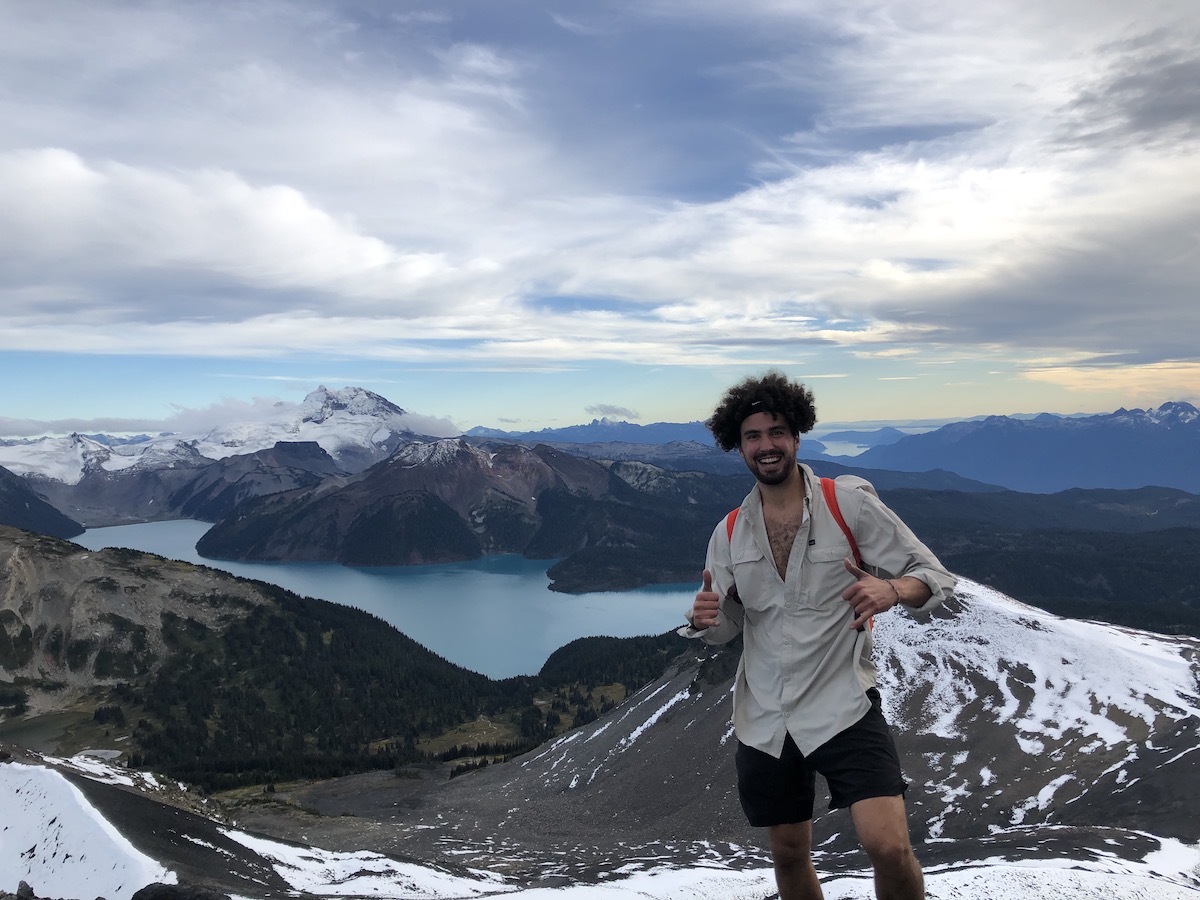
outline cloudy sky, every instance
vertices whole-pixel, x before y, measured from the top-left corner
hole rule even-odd
[[[0,434],[148,427],[175,417],[299,399],[319,385],[368,387],[409,410],[458,423],[522,429],[580,423],[600,414],[644,422],[704,419],[724,387],[746,374],[779,367],[814,388],[822,421],[952,418],[984,413],[1104,411],[1200,397],[1200,8],[1191,0],[1038,0],[850,2],[845,0],[438,1],[184,0],[0,2],[0,375],[9,388],[0,407]]]

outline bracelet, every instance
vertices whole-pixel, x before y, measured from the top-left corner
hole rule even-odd
[[[900,605],[902,602],[898,589],[893,580],[888,579],[886,583],[888,583],[892,588],[895,595],[896,601],[896,605]]]

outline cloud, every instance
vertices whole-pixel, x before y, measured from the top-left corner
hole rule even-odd
[[[1021,0],[951,10],[916,2],[747,4],[656,2],[632,7],[608,2],[569,15],[518,2],[500,19],[474,4],[451,2],[430,13],[327,3],[199,7],[167,1],[144,11],[69,1],[52,15],[30,4],[0,10],[0,113],[9,125],[0,141],[0,346],[8,350],[268,358],[290,353],[483,370],[555,370],[592,362],[753,367],[785,364],[841,374],[819,351],[899,365],[948,357],[990,359],[1044,379],[1040,361],[1124,354],[1151,370],[1197,359],[1200,207],[1200,35],[1186,6],[1168,3],[1131,13],[1117,0],[1047,4]]]
[[[9,418],[0,416],[0,437],[17,438],[76,433],[91,434],[178,434],[188,437],[203,436],[217,426],[227,426],[232,423],[263,424],[293,421],[298,415],[300,403],[260,396],[247,400],[226,398],[216,403],[194,408],[178,406],[170,416],[133,418],[104,417],[43,420]],[[456,436],[463,430],[448,418],[407,411],[402,419],[404,426],[416,433],[435,437]]]
[[[43,278],[47,266],[73,281],[63,293],[74,293],[85,307],[101,299],[93,283],[111,284],[122,275],[133,282],[111,299],[127,303],[129,288],[173,272],[175,279],[192,272],[182,299],[190,301],[203,285],[237,294],[239,308],[253,298],[285,291],[318,292],[347,304],[411,297],[414,289],[448,275],[445,260],[436,253],[403,253],[312,206],[298,190],[283,186],[256,187],[225,171],[160,172],[114,164],[93,167],[70,151],[50,149],[0,155],[0,189],[10,200],[0,213],[0,237],[11,252],[0,271],[9,285]],[[192,309],[169,309],[170,296],[159,296],[135,309],[139,318],[191,317]],[[276,306],[272,299],[260,300],[265,308]]]
[[[1092,394],[1101,396],[1112,393],[1129,398],[1129,403],[1144,408],[1155,408],[1165,400],[1184,401],[1200,405],[1200,363],[1191,361],[1175,362],[1166,361],[1142,365],[1105,365],[1095,363],[1078,367],[1051,367],[1029,370],[1026,375],[1030,380],[1062,387],[1081,396]]]
[[[640,419],[641,417],[637,411],[616,405],[604,404],[593,404],[585,408],[585,412],[591,415],[596,416],[619,419],[627,421]]]

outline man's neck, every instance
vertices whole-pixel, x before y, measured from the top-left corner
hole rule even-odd
[[[783,515],[803,508],[806,492],[805,479],[802,471],[797,464],[785,481],[772,485],[759,482],[758,487],[763,508],[768,514]]]

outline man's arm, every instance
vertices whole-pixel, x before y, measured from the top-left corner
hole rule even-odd
[[[865,564],[878,571],[883,578],[874,578],[868,583],[870,591],[881,595],[878,599],[882,604],[889,597],[893,606],[903,604],[906,609],[926,614],[952,596],[957,580],[897,514],[884,504],[872,489],[853,491],[851,502],[857,501],[853,526]],[[857,581],[855,587],[864,580],[855,575]]]
[[[719,644],[729,641],[740,632],[742,625],[742,611],[733,582],[729,554],[728,539],[723,521],[714,531],[706,553],[706,566],[702,574],[702,585],[695,597],[692,607],[685,616],[689,624],[678,630],[679,635],[691,638],[699,637],[707,643]]]
[[[856,578],[855,582],[843,592],[842,596],[853,608],[855,617],[850,626],[853,630],[862,628],[871,617],[901,604],[916,609],[924,606],[934,593],[925,582],[912,576],[884,579],[873,576],[846,558],[844,562],[846,570]]]

